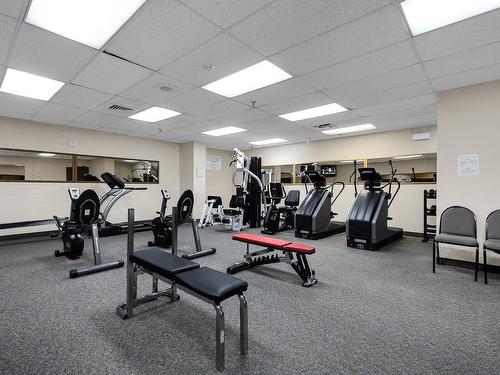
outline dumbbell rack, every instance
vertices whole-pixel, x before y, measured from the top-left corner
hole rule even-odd
[[[424,225],[423,242],[427,242],[431,236],[436,236],[436,224],[429,224],[429,217],[436,217],[436,213],[435,204],[429,207],[428,200],[436,200],[437,196],[437,190],[424,190],[424,199],[423,203],[424,213],[423,217]],[[432,211],[431,207],[435,208]]]

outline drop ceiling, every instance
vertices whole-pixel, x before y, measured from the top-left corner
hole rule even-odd
[[[99,51],[23,22],[28,0],[1,0],[0,5],[0,80],[8,67],[62,81],[67,84],[47,102],[0,93],[0,116],[10,117],[180,143],[191,141],[205,142],[209,147],[228,149],[235,147],[248,148],[248,142],[271,138],[286,138],[290,143],[336,138],[321,133],[318,124],[332,123],[340,127],[372,123],[378,128],[374,132],[436,125],[436,96],[439,91],[500,79],[500,9],[495,10],[412,38],[396,0],[149,0]],[[266,59],[292,74],[294,78],[229,99],[207,91],[200,87]],[[280,119],[277,115],[326,104],[337,102],[350,111],[296,122]],[[152,124],[127,118],[152,106],[159,106],[180,112],[182,115]],[[245,128],[247,132],[218,137],[209,136],[200,133],[226,126]],[[130,110],[110,110],[111,105],[119,105]]]

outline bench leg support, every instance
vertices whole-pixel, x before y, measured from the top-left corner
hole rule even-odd
[[[224,371],[225,367],[225,322],[224,313],[220,305],[215,305],[216,317],[216,367],[218,371]]]
[[[248,316],[247,301],[244,295],[240,293],[239,297],[240,303],[240,351],[242,355],[248,355]]]

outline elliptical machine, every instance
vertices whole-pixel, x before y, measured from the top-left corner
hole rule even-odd
[[[382,186],[382,179],[379,173],[373,168],[359,168],[360,178],[364,183],[365,189],[358,194],[349,213],[346,226],[347,246],[354,248],[372,250],[377,250],[386,245],[398,239],[402,238],[404,229],[388,227],[388,220],[392,220],[388,215],[388,211],[399,191],[401,187],[400,182],[394,178],[396,171],[393,167],[392,161],[389,161],[391,168],[391,176],[388,182]],[[392,184],[397,183],[397,191],[392,195]],[[388,192],[384,190],[386,187],[390,188]],[[354,165],[356,171],[356,162]],[[356,184],[356,177],[354,181]]]
[[[279,232],[289,230],[294,228],[294,216],[300,201],[300,190],[291,190],[287,195],[284,188],[280,182],[269,183],[269,190],[270,194],[269,197],[270,203],[264,219],[264,229],[260,233],[273,235]],[[282,199],[284,199],[285,207],[278,207]]]
[[[316,170],[308,170],[303,172],[304,182],[307,194],[295,214],[295,236],[299,238],[318,239],[344,232],[346,227],[344,223],[331,220],[338,214],[332,212],[332,206],[345,189],[345,184],[342,182],[336,182],[327,186],[325,177]],[[341,189],[333,199],[335,185],[341,185]],[[313,184],[314,188],[308,192],[307,181]]]
[[[204,256],[216,253],[216,248],[211,248],[203,251],[198,228],[196,221],[192,216],[192,212],[194,204],[194,196],[192,190],[186,190],[181,196],[178,201],[176,210],[177,216],[175,221],[176,225],[191,223],[195,243],[196,251],[192,253],[184,254],[182,257],[186,259],[195,259]],[[167,248],[172,247],[173,231],[173,224],[172,215],[166,215],[166,210],[168,201],[171,197],[170,192],[166,189],[161,189],[162,199],[161,210],[157,212],[160,215],[152,221],[152,228],[154,240],[148,242],[148,246],[155,246]]]
[[[94,258],[94,265],[77,269],[71,269],[69,274],[70,278],[74,278],[107,270],[121,267],[125,264],[123,260],[106,263],[102,262],[98,231],[99,219],[100,202],[96,192],[94,190],[88,189],[81,193],[77,187],[68,189],[71,201],[70,215],[69,220],[62,222],[61,218],[54,216],[56,224],[60,231],[63,244],[63,251],[56,250],[54,254],[56,257],[65,256],[70,259],[76,259],[82,256],[84,248],[84,234],[90,235],[92,239]]]

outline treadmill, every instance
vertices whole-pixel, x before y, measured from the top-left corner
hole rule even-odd
[[[116,202],[124,196],[134,191],[143,190],[147,190],[146,186],[137,188],[126,186],[122,180],[115,175],[106,172],[101,175],[102,180],[109,186],[110,190],[100,198],[100,204],[102,208],[106,201],[108,201],[101,215],[101,220],[98,229],[100,237],[104,237],[118,235],[127,233],[127,222],[115,224],[111,223],[107,220],[109,213]],[[134,225],[134,231],[138,232],[152,230],[151,221],[137,221]]]
[[[392,167],[392,162],[390,162],[392,171],[391,178],[389,182],[382,186],[382,180],[380,174],[373,168],[359,168],[360,178],[365,184],[365,189],[358,194],[349,213],[346,224],[347,246],[354,248],[370,250],[377,250],[386,245],[394,241],[403,237],[403,229],[399,228],[388,227],[388,220],[392,220],[388,215],[388,210],[393,201],[400,189],[400,182],[394,179],[395,171]],[[391,191],[393,182],[399,186],[393,196]],[[389,192],[382,190],[389,185]]]
[[[344,232],[346,227],[345,223],[331,220],[336,215],[331,209],[333,204],[341,194],[345,188],[345,184],[341,182],[337,182],[330,185],[326,186],[326,178],[316,170],[308,170],[303,172],[304,182],[307,194],[295,213],[295,236],[299,238],[318,239]],[[339,184],[343,187],[332,201],[334,184]],[[307,180],[314,185],[314,189],[309,191],[307,189]]]

